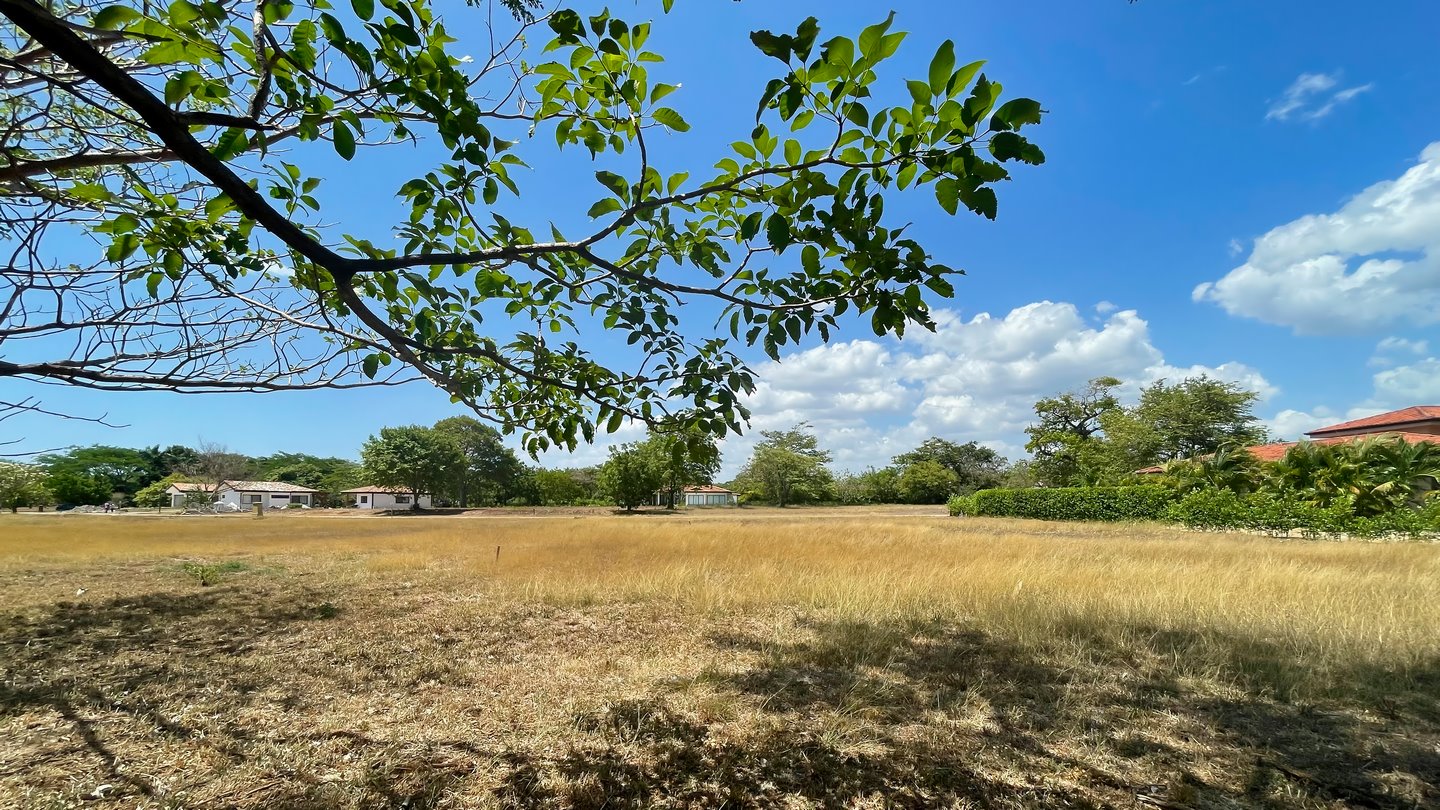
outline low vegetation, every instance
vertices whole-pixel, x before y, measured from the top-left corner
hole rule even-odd
[[[1440,545],[1304,542],[1115,524],[953,520],[912,508],[879,515],[869,508],[604,517],[367,519],[309,516],[179,518],[0,516],[0,671],[0,805],[27,807],[936,807],[1130,806],[1319,808],[1435,806],[1440,782]]]

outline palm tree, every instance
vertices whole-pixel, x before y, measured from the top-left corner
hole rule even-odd
[[[1378,438],[1356,446],[1355,450],[1361,461],[1386,487],[1385,492],[1392,507],[1409,506],[1418,507],[1440,490],[1440,445],[1427,442],[1411,443],[1402,439]]]

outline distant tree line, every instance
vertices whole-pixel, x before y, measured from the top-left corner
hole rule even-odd
[[[457,416],[433,424],[385,427],[361,446],[361,461],[289,452],[251,458],[214,445],[132,448],[98,445],[42,455],[31,465],[7,464],[0,480],[0,505],[96,504],[108,501],[154,506],[169,503],[164,489],[174,481],[196,481],[212,487],[224,480],[274,480],[319,490],[321,504],[346,505],[344,490],[363,485],[394,487],[431,497],[438,505],[457,506],[614,504],[630,510],[649,503],[672,507],[684,503],[684,488],[714,483],[722,462],[715,438],[702,432],[658,426],[643,440],[613,447],[605,463],[591,467],[546,470],[523,463],[495,429],[471,417]],[[834,457],[807,422],[785,430],[765,430],[738,475],[726,484],[744,503],[795,504],[939,503],[983,489],[1088,486],[1132,482],[1138,469],[1212,454],[1268,439],[1252,410],[1257,394],[1203,375],[1171,383],[1161,380],[1143,388],[1135,405],[1121,404],[1118,379],[1098,376],[1084,389],[1044,398],[1035,403],[1035,421],[1026,429],[1032,458],[1012,465],[995,450],[973,441],[962,444],[936,436],[893,458],[887,467],[837,475],[828,467]]]

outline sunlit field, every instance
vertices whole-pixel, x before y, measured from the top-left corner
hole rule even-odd
[[[681,515],[346,519],[287,514],[268,517],[0,516],[0,669],[0,805],[23,807],[1031,807],[1424,807],[1440,803],[1440,544],[1284,541],[1155,527],[1041,523],[836,510],[733,510]]]

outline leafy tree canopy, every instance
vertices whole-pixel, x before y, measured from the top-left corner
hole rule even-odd
[[[495,429],[469,416],[457,416],[440,420],[434,426],[435,430],[451,438],[459,448],[465,462],[456,469],[451,479],[442,491],[460,506],[469,506],[472,499],[479,503],[501,504],[517,493],[519,483],[526,473],[526,468],[511,450],[503,444],[501,434]]]
[[[665,471],[655,454],[642,446],[632,443],[612,449],[609,457],[599,470],[598,479],[599,488],[618,505],[632,512],[636,507],[650,503],[664,480]]]
[[[765,499],[781,507],[791,503],[826,499],[831,493],[833,476],[825,465],[831,460],[831,452],[819,448],[817,439],[808,423],[801,423],[786,431],[763,431],[761,441],[733,485],[734,490],[755,492]]]
[[[8,138],[0,159],[0,236],[24,249],[0,271],[5,296],[0,376],[124,390],[257,391],[392,384],[423,377],[504,430],[523,430],[531,452],[612,432],[630,418],[692,426],[717,436],[740,429],[754,374],[738,351],[754,345],[772,357],[809,335],[827,340],[845,317],[863,316],[879,336],[932,325],[925,295],[952,296],[955,270],[936,261],[885,208],[893,194],[923,189],[944,211],[996,216],[996,189],[1016,163],[1040,164],[1045,155],[1020,132],[1042,118],[1036,100],[1002,97],[1001,86],[943,42],[919,78],[880,82],[881,67],[903,45],[892,16],[853,35],[823,37],[814,17],[785,32],[755,31],[749,39],[773,70],[732,143],[696,168],[652,149],[660,136],[679,140],[691,129],[682,111],[706,101],[687,98],[650,43],[651,21],[503,0],[509,14],[489,15],[484,0],[438,8],[429,0],[357,0],[341,7],[317,0],[122,2],[2,0],[0,73],[9,93],[0,111]],[[363,173],[375,165],[408,167],[404,181],[374,193],[394,195],[404,211],[391,228],[367,232],[336,222],[324,178],[329,152]],[[573,182],[594,188],[587,227],[520,220],[513,200],[529,193],[527,169],[574,149],[598,162]],[[618,332],[632,353],[612,362],[598,357],[585,337],[598,328]]]
[[[974,441],[959,444],[937,437],[931,437],[914,450],[894,457],[893,463],[904,469],[925,461],[938,463],[955,474],[958,491],[972,491],[998,485],[1007,460],[995,451]]]
[[[466,462],[459,444],[450,435],[428,427],[413,425],[382,428],[378,436],[372,436],[363,444],[361,452],[364,470],[373,485],[403,488],[417,495],[440,492]],[[419,508],[418,497],[412,504],[412,508]]]
[[[46,471],[42,466],[0,461],[0,507],[16,512],[23,507],[44,506],[54,502],[53,497],[45,485]]]

